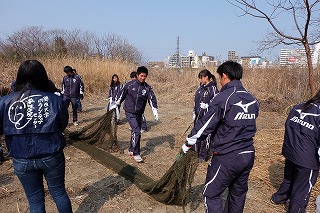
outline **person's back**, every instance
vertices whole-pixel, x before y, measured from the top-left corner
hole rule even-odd
[[[215,106],[215,104],[219,105],[221,110],[223,110],[221,116],[221,124],[214,137],[214,142],[213,151],[223,154],[227,153],[247,147],[253,144],[253,138],[255,134],[256,130],[256,119],[258,115],[259,107],[257,100],[250,93],[246,91],[241,82],[237,80],[233,80],[220,90],[220,92],[212,101]]]
[[[22,158],[33,158],[45,156],[61,150],[65,147],[65,141],[62,132],[67,127],[68,117],[68,113],[62,102],[62,98],[53,93],[30,89],[23,93],[19,92],[15,92],[3,97],[0,101],[1,110],[0,115],[1,119],[3,119],[2,128],[2,132],[5,136],[7,145],[9,149],[9,154],[11,157]]]
[[[319,165],[319,159],[307,153],[317,153],[320,145],[319,124],[320,126],[320,102],[314,103],[302,112],[301,109],[305,103],[302,103],[295,105],[289,114],[286,123],[286,129],[284,138],[284,142],[282,150],[282,154],[288,159],[298,165],[311,169],[318,169]]]
[[[259,105],[257,101],[251,94],[246,91],[241,82],[243,72],[243,68],[238,62],[228,61],[218,67],[217,72],[219,74],[222,87],[220,91],[210,102],[207,113],[199,120],[198,120],[188,136],[186,143],[182,145],[182,150],[185,154],[193,145],[198,143],[204,139],[210,134],[214,135],[213,144],[213,155],[211,162],[208,166],[206,180],[203,193],[206,210],[208,212],[243,212],[246,196],[248,189],[248,178],[254,162],[255,149],[253,145],[253,140],[256,130],[256,120],[258,116],[259,109]],[[227,187],[229,190],[225,206],[223,206],[222,194]]]
[[[63,150],[66,144],[62,131],[66,128],[68,121],[68,112],[60,96],[55,95],[51,84],[47,76],[46,70],[40,62],[35,60],[27,60],[22,63],[18,70],[16,81],[14,88],[14,92],[0,99],[0,134],[5,136],[5,141],[7,145],[9,156],[13,157],[13,165],[15,173],[19,179],[23,187],[29,203],[30,213],[41,212],[45,212],[45,194],[43,182],[43,177],[45,177],[49,191],[60,213],[68,213],[72,212],[72,208],[71,203],[65,188],[65,160]]]

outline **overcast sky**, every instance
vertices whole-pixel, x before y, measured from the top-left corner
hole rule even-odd
[[[9,35],[27,26],[41,26],[45,30],[58,29],[90,31],[99,35],[113,33],[128,39],[128,41],[140,50],[148,61],[162,61],[170,54],[176,51],[177,36],[180,36],[180,54],[188,55],[188,50],[195,50],[198,55],[204,52],[221,60],[227,59],[227,50],[236,50],[239,56],[248,56],[255,48],[255,41],[261,40],[270,27],[266,21],[247,16],[239,17],[241,11],[224,0],[123,0],[119,1],[99,0],[56,0],[52,1],[46,0],[0,0],[0,38],[4,39]],[[270,53],[266,52],[260,55],[273,60],[278,57],[280,48]]]

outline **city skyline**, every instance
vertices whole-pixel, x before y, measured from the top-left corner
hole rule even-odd
[[[180,53],[187,54],[189,50],[194,50],[199,54],[205,52],[221,61],[227,59],[228,50],[235,50],[239,56],[251,54],[256,47],[255,41],[261,40],[266,33],[271,30],[267,22],[247,16],[239,17],[241,11],[226,1],[220,1],[216,2],[208,0],[198,2],[185,0],[169,1],[170,0],[156,1],[152,0],[147,2],[142,0],[132,1],[127,0],[119,1],[108,1],[94,0],[90,1],[78,0],[63,1],[59,0],[53,2],[36,0],[25,1],[9,0],[2,0],[0,4],[0,17],[2,21],[0,25],[0,38],[3,39],[27,26],[42,26],[45,30],[60,29],[72,30],[78,29],[95,33],[99,35],[113,33],[125,38],[142,52],[147,61],[162,61],[169,55],[176,52],[176,37],[180,37]],[[273,60],[279,57],[280,48],[285,48],[280,46],[269,52],[264,52],[261,56]]]

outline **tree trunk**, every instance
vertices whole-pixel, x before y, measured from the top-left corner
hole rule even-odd
[[[311,94],[311,98],[315,93],[314,82],[313,71],[313,67],[311,55],[310,47],[308,42],[305,42],[304,44],[303,42],[305,50],[307,59],[307,63],[309,72],[309,85]]]

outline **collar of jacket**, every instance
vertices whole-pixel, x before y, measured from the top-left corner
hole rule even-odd
[[[136,82],[141,85],[144,85],[145,83],[146,82],[141,82],[137,79],[136,78]]]
[[[204,85],[205,84],[202,85],[204,89],[205,88],[211,86],[215,86],[214,82],[212,81],[211,80],[208,84]]]
[[[229,82],[222,87],[220,91],[221,92],[229,88],[234,87],[243,87],[242,84],[243,83],[239,80],[233,80]]]

